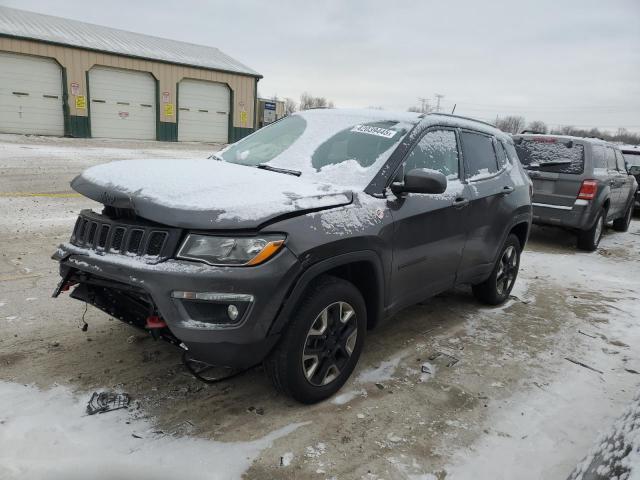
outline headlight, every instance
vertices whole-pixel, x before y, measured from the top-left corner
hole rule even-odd
[[[285,236],[281,235],[266,235],[258,237],[227,237],[193,234],[189,234],[178,252],[178,258],[199,261],[212,265],[235,265],[250,266],[262,263],[277,253],[284,243]]]

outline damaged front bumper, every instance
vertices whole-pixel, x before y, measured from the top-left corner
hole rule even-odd
[[[151,265],[142,259],[118,254],[102,253],[63,243],[51,257],[60,263],[61,281],[53,296],[72,287],[71,296],[95,306],[114,317],[141,329],[150,329],[148,318],[158,316],[163,323],[152,325],[152,330],[156,335],[177,345],[183,344],[195,358],[214,365],[245,368],[260,362],[277,342],[278,335],[270,334],[270,328],[300,271],[298,259],[285,247],[269,261],[254,267],[216,267],[198,263],[172,259]]]

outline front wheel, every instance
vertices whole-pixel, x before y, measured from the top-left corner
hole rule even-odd
[[[265,370],[278,390],[303,403],[310,404],[324,400],[339,390],[353,372],[363,347],[367,324],[365,303],[359,290],[351,283],[339,278],[327,276],[317,281],[306,294],[302,302],[293,314],[291,321],[280,342],[276,348],[265,361]]]
[[[633,214],[634,208],[634,201],[633,198],[625,212],[624,216],[613,221],[613,229],[620,232],[624,232],[628,231]]]
[[[498,305],[504,302],[508,297],[515,284],[519,269],[521,249],[519,240],[514,234],[510,234],[503,246],[495,266],[489,278],[482,283],[472,286],[472,290],[475,297],[482,302],[491,305]]]

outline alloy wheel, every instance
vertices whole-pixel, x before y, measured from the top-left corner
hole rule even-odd
[[[515,282],[518,270],[518,257],[516,248],[512,245],[509,245],[505,250],[500,260],[499,267],[496,277],[496,288],[498,295],[502,296],[503,295],[510,290]]]
[[[335,302],[324,308],[316,318],[307,333],[302,356],[302,366],[305,377],[313,386],[324,386],[337,379],[353,353],[357,338],[357,320],[354,308],[346,302]]]

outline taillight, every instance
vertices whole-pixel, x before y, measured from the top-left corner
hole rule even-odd
[[[587,200],[594,200],[597,190],[597,182],[594,180],[583,180],[580,190],[578,194],[578,199]]]

